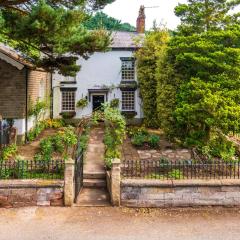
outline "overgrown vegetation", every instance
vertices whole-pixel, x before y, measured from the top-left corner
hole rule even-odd
[[[155,117],[158,126],[160,126],[170,138],[181,143],[183,145],[196,148],[202,153],[206,154],[210,158],[221,158],[227,161],[236,158],[233,144],[229,142],[225,136],[232,132],[240,132],[240,60],[240,36],[239,13],[235,14],[231,10],[240,4],[236,1],[221,1],[217,0],[207,1],[196,0],[190,1],[186,4],[179,4],[175,11],[177,15],[181,18],[181,23],[176,31],[168,42],[167,47],[163,47],[164,45],[162,40],[153,41],[165,31],[156,29],[147,37],[143,48],[138,55],[140,62],[138,70],[142,95],[145,106],[152,106],[145,109],[146,123],[151,120],[151,116]],[[145,91],[150,85],[156,86],[156,90],[150,91],[149,93]],[[149,74],[143,64],[154,66]],[[152,81],[149,86],[147,80]],[[145,80],[144,72],[147,75]]]
[[[17,150],[17,146],[14,144],[10,145],[2,148],[4,149],[1,149],[0,154],[0,162],[3,161],[9,160],[11,158],[15,156],[16,156]]]
[[[137,147],[154,148],[152,149],[159,148],[159,144],[160,138],[158,135],[154,134],[150,134],[145,127],[129,127],[127,130],[128,135],[131,139],[132,144]]]
[[[104,138],[105,150],[105,164],[108,169],[110,169],[112,165],[112,160],[116,158],[120,158],[121,156],[121,146],[125,137],[126,131],[126,122],[120,111],[116,108],[112,108],[109,104],[105,104],[104,107],[105,132]]]
[[[74,128],[70,126],[66,127],[65,127],[56,134],[47,138],[41,140],[40,143],[40,152],[35,155],[34,159],[37,160],[50,161],[52,158],[54,153],[58,155],[58,157],[65,159],[68,157],[68,152],[69,148],[74,146],[77,142],[77,137],[75,133]]]
[[[60,119],[48,119],[39,122],[28,132],[27,139],[28,141],[32,141],[36,139],[43,130],[49,128],[59,128],[65,126],[65,124],[64,120]]]

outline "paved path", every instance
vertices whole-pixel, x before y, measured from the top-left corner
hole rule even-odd
[[[109,206],[110,204],[109,195],[106,188],[106,175],[104,165],[104,155],[105,147],[103,142],[104,134],[104,127],[101,123],[99,126],[91,129],[89,139],[88,147],[86,153],[86,157],[84,163],[84,167],[83,171],[84,173],[83,184],[83,188],[80,193],[77,199],[76,205],[81,206]]]
[[[104,131],[102,126],[101,125],[98,127],[94,127],[96,128],[91,129],[89,138],[89,142],[87,150],[86,157],[84,165],[84,172],[98,172],[105,171],[104,166],[104,145],[103,141]]]
[[[105,208],[34,208],[12,209],[0,209],[0,240],[236,240],[240,239],[240,209],[225,209],[203,210],[199,209],[193,210],[184,209],[180,210],[142,210],[114,208],[107,207]]]

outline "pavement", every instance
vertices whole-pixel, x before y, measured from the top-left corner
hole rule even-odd
[[[7,209],[0,209],[0,240],[98,240],[192,240],[236,240],[240,239],[240,209],[232,208],[228,208],[166,209],[135,209],[107,207],[99,208],[79,208],[75,207],[71,208],[41,208],[33,207],[31,208]]]

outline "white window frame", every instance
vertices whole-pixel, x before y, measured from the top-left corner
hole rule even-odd
[[[136,77],[136,72],[135,59],[121,59],[122,62],[120,63],[122,64],[121,69],[121,75],[122,81],[135,81]],[[133,68],[129,69],[128,68],[124,68],[124,64],[127,62],[131,62],[129,63],[133,64]],[[133,78],[132,78],[128,76],[133,75]]]
[[[61,91],[61,111],[64,112],[75,112],[76,108],[76,91],[72,90],[65,90]],[[64,110],[63,106],[63,94],[74,94],[74,108],[72,109],[71,110],[69,106],[69,109],[65,108]],[[70,107],[70,104],[69,105]]]
[[[136,107],[136,95],[135,91],[128,90],[124,90],[123,92],[122,90],[122,97],[121,101],[122,107],[121,106],[122,110],[122,111],[129,112],[135,111]],[[132,105],[132,103],[128,104],[130,103],[124,103],[124,101],[131,101],[133,100],[133,108],[129,109],[131,108],[124,108],[124,104]],[[131,93],[131,96],[133,93],[133,99],[130,99],[128,96],[129,99],[128,100],[124,99],[124,94],[129,94],[127,93]]]

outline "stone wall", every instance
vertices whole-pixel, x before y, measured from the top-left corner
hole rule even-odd
[[[176,180],[172,181],[150,180],[132,180],[126,179],[121,181],[121,205],[129,207],[185,207],[208,206],[240,206],[240,179],[218,180]]]
[[[63,181],[47,180],[0,180],[0,208],[3,207],[8,208],[15,207],[38,206],[63,206],[63,191],[64,183]]]

